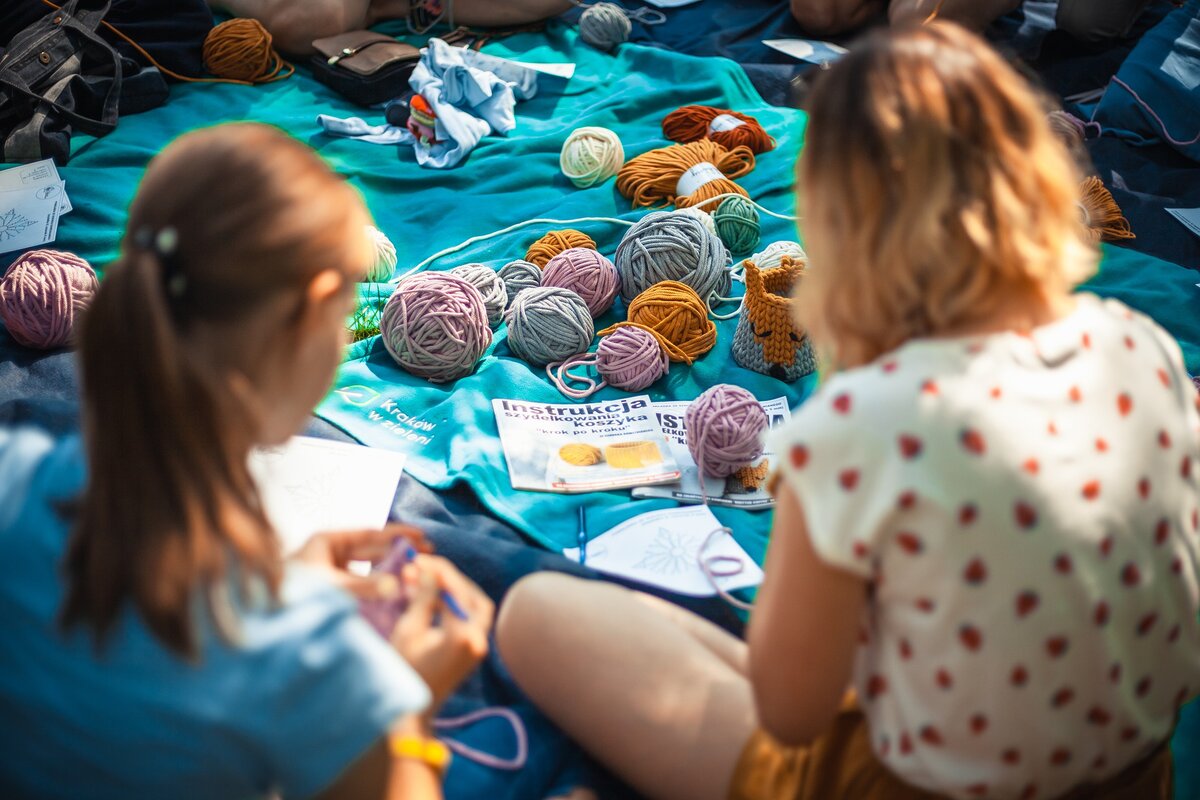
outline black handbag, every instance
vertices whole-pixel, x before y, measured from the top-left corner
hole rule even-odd
[[[312,44],[317,53],[309,60],[314,77],[354,103],[368,108],[399,97],[409,92],[409,79],[420,58],[420,48],[381,33],[367,30],[360,30],[316,40]],[[441,38],[453,46],[467,46],[474,37],[464,27],[450,32]]]
[[[5,161],[34,161],[49,157],[64,165],[70,157],[70,134],[75,130],[100,137],[112,131],[117,125],[122,84],[122,63],[114,49],[97,34],[97,28],[110,6],[110,0],[71,0],[15,35],[0,58],[0,153]]]

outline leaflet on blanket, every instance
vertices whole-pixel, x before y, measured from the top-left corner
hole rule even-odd
[[[0,254],[37,247],[55,240],[60,216],[72,210],[65,188],[65,182],[61,179],[53,162],[46,160],[0,171]]]
[[[572,493],[607,490],[677,481],[680,471],[665,438],[649,397],[643,395],[613,401],[581,404],[548,404],[509,399],[493,399],[493,408],[513,489]]]
[[[722,525],[707,506],[687,506],[641,514],[595,537],[588,543],[586,565],[600,571],[690,596],[709,596],[717,594],[717,587],[726,592],[759,585],[765,577],[762,570],[732,536],[722,530]],[[563,550],[564,557],[578,562],[581,556],[578,547]]]
[[[700,487],[700,473],[687,447],[686,439],[685,414],[690,403],[684,401],[654,402],[653,407],[682,475],[678,482],[659,486],[634,488],[631,495],[635,498],[664,498],[690,504],[704,502]],[[774,498],[767,490],[767,479],[775,464],[774,454],[768,451],[763,453],[759,460],[725,479],[704,476],[704,494],[709,504],[756,510],[774,508]],[[780,397],[760,403],[766,413],[771,429],[790,420],[790,411],[786,398]]]
[[[829,64],[837,60],[847,53],[847,49],[834,43],[816,40],[798,39],[773,39],[761,41],[763,44],[779,52],[802,61],[819,65]]]

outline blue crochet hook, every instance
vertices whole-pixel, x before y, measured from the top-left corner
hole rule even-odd
[[[461,620],[468,621],[469,617],[461,606],[447,590],[442,589],[440,595],[443,602],[449,611],[455,616]],[[411,544],[407,544],[406,556],[410,561],[415,560],[418,554]]]

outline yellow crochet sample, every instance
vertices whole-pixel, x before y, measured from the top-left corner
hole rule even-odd
[[[564,462],[576,466],[591,466],[602,462],[602,454],[599,448],[583,443],[571,443],[561,447],[558,452],[559,456]]]
[[[662,455],[657,445],[651,441],[631,441],[605,446],[605,458],[612,467],[622,469],[637,469],[648,466],[662,463]]]

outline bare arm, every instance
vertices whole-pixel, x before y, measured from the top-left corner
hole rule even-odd
[[[443,797],[441,776],[435,769],[420,761],[392,758],[386,737],[381,737],[339,777],[333,785],[319,796],[318,800],[439,800]],[[419,717],[408,717],[400,721],[393,733],[410,734],[426,738],[431,735],[428,723]]]
[[[848,685],[857,641],[857,630],[866,600],[866,583],[856,576],[824,564],[813,549],[802,509],[792,489],[781,483],[778,496],[772,538],[765,565],[765,577],[748,630],[749,672],[759,718],[764,729],[786,745],[808,744],[830,725]]]

